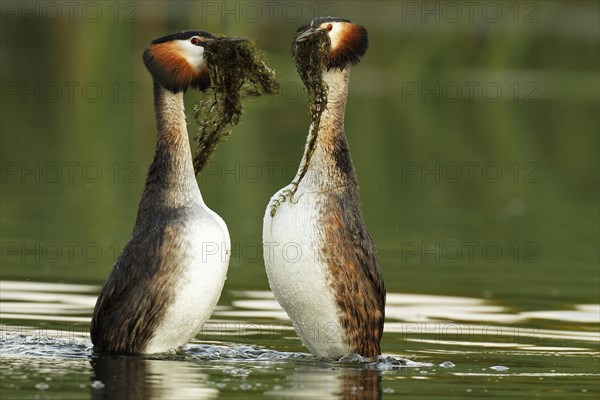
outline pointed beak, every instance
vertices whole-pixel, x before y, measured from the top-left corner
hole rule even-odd
[[[313,28],[309,28],[308,30],[300,34],[296,39],[296,43],[299,43],[303,42],[307,40],[312,36],[321,32],[323,32],[321,30]]]

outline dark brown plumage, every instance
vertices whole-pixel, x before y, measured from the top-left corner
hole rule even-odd
[[[330,141],[328,152],[331,156],[331,161],[340,173],[335,175],[334,189],[326,192],[324,205],[319,224],[324,227],[326,245],[321,248],[321,254],[333,276],[330,284],[340,311],[340,320],[354,353],[369,357],[381,354],[379,343],[382,337],[385,314],[385,287],[374,243],[363,221],[356,177],[345,136],[341,133],[321,139]]]

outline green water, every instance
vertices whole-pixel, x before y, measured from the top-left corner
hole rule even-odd
[[[598,398],[600,296],[599,244],[599,5],[595,2],[479,2],[472,8],[465,2],[305,2],[267,6],[257,2],[146,2],[90,2],[69,8],[61,2],[3,2],[0,9],[1,141],[1,331],[0,392],[3,398],[251,398],[266,394],[276,398],[470,397],[529,398]],[[132,228],[145,177],[155,146],[151,83],[140,59],[150,39],[185,28],[256,38],[282,83],[282,94],[245,104],[245,115],[227,143],[220,147],[198,181],[207,204],[227,221],[234,249],[225,290],[212,320],[194,342],[179,355],[155,358],[95,359],[86,333],[95,297]],[[288,51],[294,29],[320,14],[336,14],[365,25],[371,34],[369,52],[351,74],[346,130],[359,180],[365,221],[376,242],[388,292],[387,317],[382,346],[384,355],[414,362],[403,369],[388,363],[335,363],[309,358],[287,319],[270,294],[261,256],[262,215],[271,195],[292,180],[309,126],[305,97]],[[192,91],[185,96],[188,110],[201,95]],[[455,367],[439,367],[450,360]]]

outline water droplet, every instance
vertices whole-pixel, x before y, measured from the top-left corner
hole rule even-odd
[[[395,390],[389,387],[387,387],[383,389],[383,393],[387,394],[391,394],[395,392]]]
[[[509,370],[509,367],[503,366],[491,366],[490,369],[501,372]]]
[[[451,368],[455,367],[455,364],[453,362],[449,361],[446,361],[438,365],[441,367],[446,368]]]
[[[35,388],[39,390],[45,390],[49,388],[49,385],[45,383],[39,383],[35,385]]]
[[[99,380],[94,380],[91,384],[90,386],[94,389],[101,389],[105,387],[104,383]]]
[[[250,390],[252,387],[252,385],[248,383],[243,383],[239,385],[242,390]]]

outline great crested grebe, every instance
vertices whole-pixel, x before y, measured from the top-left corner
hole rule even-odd
[[[184,112],[183,93],[189,88],[207,89],[210,85],[210,77],[204,56],[204,46],[211,40],[226,40],[202,31],[187,31],[155,39],[144,52],[143,60],[153,79],[157,140],[155,157],[149,169],[132,236],[124,247],[97,300],[91,324],[91,339],[97,352],[156,353],[176,349],[194,337],[211,315],[220,297],[229,265],[230,239],[227,227],[223,220],[205,205],[196,181]],[[216,245],[220,251],[213,251]]]
[[[327,17],[315,19],[295,37],[293,45],[296,49],[307,44],[317,35],[328,35],[330,46],[326,55],[326,67],[322,71],[322,78],[328,87],[326,105],[317,128],[312,121],[303,157],[296,178],[287,186],[273,196],[265,213],[263,229],[264,255],[270,286],[277,300],[288,314],[299,337],[312,354],[322,357],[335,358],[355,353],[368,357],[380,356],[380,342],[384,325],[385,288],[374,244],[363,222],[356,177],[344,131],[344,119],[350,67],[357,64],[366,51],[368,44],[367,32],[363,27],[340,18]],[[291,256],[284,249],[292,244],[302,252]]]

